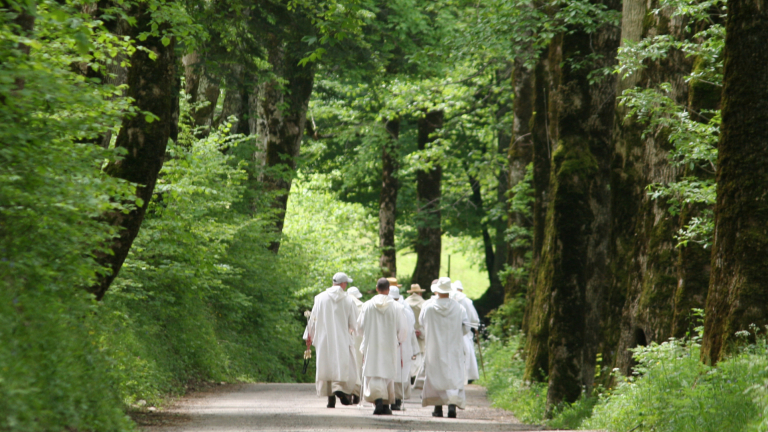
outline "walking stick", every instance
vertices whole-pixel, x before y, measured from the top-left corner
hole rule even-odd
[[[483,358],[482,354],[482,350],[479,338],[480,331],[479,333],[479,327],[478,327],[476,343],[477,343],[478,351],[481,363],[482,370],[483,372],[483,378],[486,379],[486,375],[485,371]]]

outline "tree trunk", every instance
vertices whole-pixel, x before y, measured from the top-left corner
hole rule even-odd
[[[220,93],[220,88],[218,82],[214,79],[206,74],[204,63],[199,57],[198,53],[192,53],[183,57],[182,61],[185,71],[185,92],[189,97],[189,103],[192,108],[190,112],[191,126],[196,129],[195,137],[202,138],[208,135],[214,123],[213,117]],[[204,102],[205,106],[195,106]]]
[[[249,94],[252,93],[252,88],[244,81],[245,77],[241,66],[237,65],[227,79],[222,106],[222,111],[219,118],[214,122],[214,127],[219,127],[222,123],[227,121],[230,117],[234,116],[234,120],[230,129],[230,134],[236,134],[251,135],[251,130],[249,124],[249,116],[248,106]]]
[[[507,155],[508,159],[508,184],[513,187],[523,180],[526,172],[526,168],[533,158],[533,144],[531,131],[534,99],[533,90],[533,71],[526,67],[519,59],[514,65],[513,83],[515,96],[513,105],[514,115],[512,141]],[[530,246],[516,246],[510,245],[507,260],[508,266],[513,269],[522,269],[525,264],[525,254],[530,251]],[[510,300],[526,293],[526,281],[511,275],[505,280],[505,297]],[[529,220],[524,215],[511,210],[508,215],[508,227],[515,225],[521,227],[532,228]]]
[[[399,185],[397,173],[399,167],[398,156],[399,147],[398,143],[400,127],[400,119],[385,121],[385,128],[389,136],[382,148],[382,188],[380,197],[379,220],[379,246],[381,250],[380,265],[384,277],[396,277],[397,273],[395,240],[396,208]]]
[[[31,1],[25,4],[21,2],[13,4],[3,0],[0,0],[0,7],[19,13],[11,23],[17,27],[11,30],[18,35],[26,36],[31,35],[34,29],[36,9],[36,2]],[[22,76],[14,78],[14,87],[13,94],[24,90],[26,79]],[[30,52],[30,46],[20,42],[17,47],[20,52],[25,56],[29,56]],[[27,10],[22,9],[18,11],[14,8],[23,6],[28,6]],[[5,103],[5,98],[1,97],[0,103]]]
[[[138,109],[155,114],[159,119],[148,123],[142,114],[124,119],[115,145],[127,150],[123,159],[109,164],[105,169],[109,175],[138,184],[136,195],[143,201],[142,205],[127,214],[115,213],[105,215],[107,222],[122,228],[119,235],[111,244],[112,255],[97,256],[97,261],[102,265],[111,269],[110,273],[99,277],[96,284],[88,289],[100,300],[105,294],[121,267],[139,230],[153,193],[158,174],[162,167],[168,141],[176,127],[174,115],[178,105],[178,85],[176,77],[175,37],[167,47],[161,42],[161,38],[150,36],[141,45],[157,54],[156,60],[152,60],[146,52],[137,50],[131,57],[127,78],[128,89],[127,95],[133,98]],[[136,24],[132,29],[134,38],[140,33],[151,31],[152,19],[147,3],[139,3],[131,14],[136,17]]]
[[[270,194],[271,208],[276,239],[270,244],[270,250],[277,254],[280,246],[279,238],[282,233],[290,188],[294,177],[306,120],[306,115],[314,81],[314,65],[299,66],[302,50],[298,44],[289,44],[272,34],[267,42],[268,59],[272,67],[272,76],[258,86],[257,93],[251,100],[251,105],[255,107],[257,115],[251,119],[255,122],[255,133],[257,141],[254,157],[255,166],[263,165],[264,169],[261,177],[266,191]]]
[[[671,335],[677,338],[681,338],[688,334],[694,334],[694,328],[698,324],[691,313],[693,308],[704,309],[707,293],[709,287],[711,251],[706,248],[701,244],[694,242],[689,242],[686,246],[678,248],[678,283],[674,303],[675,307]],[[691,79],[688,84],[688,111],[692,119],[696,119],[702,122],[709,122],[711,115],[703,114],[707,110],[720,110],[721,87],[696,79]],[[709,209],[707,205],[700,203],[685,206],[680,214],[678,226],[683,227],[689,224],[693,217],[701,216],[703,211]],[[701,179],[714,179],[714,173],[706,172],[698,166],[691,169],[687,167],[684,176],[694,176]]]
[[[591,387],[599,336],[598,332],[603,295],[607,279],[608,244],[606,234],[609,230],[610,203],[608,186],[615,87],[609,78],[596,85],[588,82],[588,68],[573,68],[570,59],[593,51],[602,58],[594,67],[608,66],[614,61],[620,35],[613,27],[605,26],[592,36],[579,30],[555,36],[549,48],[550,77],[554,91],[548,102],[548,122],[552,141],[559,144],[552,154],[552,171],[550,177],[550,202],[546,220],[545,239],[536,276],[536,298],[540,305],[548,302],[549,307],[531,313],[549,313],[548,336],[546,348],[538,341],[538,349],[548,350],[548,377],[547,410],[549,416],[564,402],[573,402],[581,395],[583,386]],[[606,3],[610,9],[619,10],[618,1]]]
[[[712,272],[706,305],[705,332],[702,347],[702,359],[713,364],[723,358],[737,331],[748,330],[751,323],[761,330],[768,322],[768,290],[765,279],[768,268],[768,201],[765,194],[768,181],[768,54],[764,44],[768,37],[768,0],[730,0],[728,4],[726,27],[724,82],[722,98],[722,123],[718,147],[717,184],[717,199],[715,207],[715,230],[711,261]]]
[[[526,365],[524,377],[526,381],[543,381],[548,374],[549,356],[547,347],[549,336],[549,291],[539,287],[537,277],[539,270],[544,264],[541,259],[545,236],[546,217],[549,204],[549,186],[551,151],[553,146],[550,141],[547,116],[547,108],[552,90],[549,69],[549,59],[545,50],[538,60],[534,69],[533,84],[533,112],[531,137],[533,146],[533,175],[534,193],[532,263],[528,291],[526,297],[526,309],[523,324],[523,331],[526,335]]]
[[[417,182],[417,238],[414,248],[417,255],[417,261],[411,283],[417,283],[426,290],[431,286],[431,282],[439,277],[441,250],[441,190],[442,168],[437,161],[433,161],[432,168],[427,171],[420,170],[416,172]],[[429,144],[435,140],[434,133],[443,126],[444,111],[431,111],[418,121],[418,150],[425,150]]]
[[[612,359],[604,352],[606,364],[613,363],[624,375],[629,375],[634,364],[630,348],[655,342],[661,342],[672,336],[675,310],[675,298],[679,283],[674,234],[678,228],[678,219],[669,214],[667,203],[663,200],[652,200],[647,194],[647,185],[654,183],[668,183],[680,177],[680,170],[669,163],[670,146],[665,131],[658,131],[643,138],[644,125],[630,119],[624,120],[628,108],[618,106],[616,111],[611,186],[612,201],[611,268],[613,276],[610,304],[613,309],[623,308],[620,334],[612,334],[607,338],[614,341],[616,357]],[[668,81],[672,86],[671,99],[680,104],[685,104],[688,98],[688,86],[685,80],[692,68],[692,60],[679,50],[672,50],[668,58],[655,62],[647,62],[645,69],[618,82],[618,94],[631,87],[653,88]],[[665,32],[678,39],[686,38],[685,27],[688,21],[679,17],[672,19],[667,8],[656,14],[650,12],[660,6],[656,0],[650,4],[640,0],[625,0],[622,27],[622,40],[636,41]]]

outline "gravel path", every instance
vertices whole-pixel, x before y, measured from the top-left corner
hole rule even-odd
[[[541,430],[536,426],[522,425],[509,412],[491,407],[485,396],[485,388],[471,384],[467,388],[467,410],[458,410],[458,419],[431,418],[432,407],[421,407],[419,396],[405,403],[406,411],[389,416],[372,416],[372,405],[356,406],[343,406],[338,401],[335,409],[326,408],[326,399],[316,398],[314,384],[241,384],[222,386],[214,390],[194,394],[181,400],[171,407],[160,412],[140,416],[138,420],[146,432],[204,432],[291,431],[349,430],[438,431],[530,431]]]

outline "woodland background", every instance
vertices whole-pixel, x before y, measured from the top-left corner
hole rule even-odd
[[[301,381],[303,313],[336,270],[348,272],[365,292],[382,274],[426,287],[441,273],[443,242],[487,276],[487,290],[474,286],[476,307],[487,322],[485,384],[496,404],[511,409],[521,420],[561,427],[648,431],[768,430],[768,355],[763,326],[768,324],[768,204],[765,199],[768,171],[768,4],[763,0],[487,0],[394,0],[220,0],[1,0],[0,9],[0,280],[0,431],[134,430],[127,413],[158,405],[204,381]],[[416,255],[413,273],[397,272],[405,254]]]

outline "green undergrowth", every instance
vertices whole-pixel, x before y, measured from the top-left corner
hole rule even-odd
[[[609,389],[599,388],[590,396],[584,394],[580,399],[557,410],[552,418],[546,419],[546,384],[523,382],[524,361],[519,355],[525,337],[518,333],[504,340],[493,336],[484,345],[487,376],[479,382],[487,387],[489,396],[495,406],[509,410],[522,422],[542,425],[554,429],[580,429],[613,431],[682,432],[704,431],[763,432],[768,430],[768,422],[765,417],[768,413],[768,345],[764,336],[753,337],[758,329],[753,329],[752,336],[742,331],[742,345],[734,348],[734,353],[714,367],[703,364],[700,360],[701,334],[634,349],[634,357],[637,364],[632,377],[625,377],[614,371],[616,385]],[[748,337],[755,342],[747,343]]]

